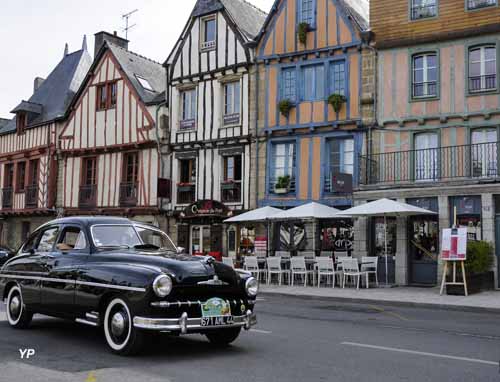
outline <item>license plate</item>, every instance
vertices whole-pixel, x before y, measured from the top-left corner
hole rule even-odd
[[[220,326],[230,325],[234,324],[234,320],[233,316],[220,316],[216,317],[202,317],[201,322],[201,327]]]
[[[220,298],[212,298],[207,301],[201,306],[202,313],[202,317],[214,317],[231,316],[231,308],[229,302],[224,300]]]

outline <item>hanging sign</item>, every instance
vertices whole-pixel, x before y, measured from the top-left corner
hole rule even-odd
[[[442,260],[447,261],[461,261],[466,260],[467,240],[467,228],[458,228],[456,229],[444,229],[442,235],[442,239],[441,254]]]
[[[181,214],[182,219],[183,218],[208,217],[215,217],[224,218],[232,215],[232,211],[231,211],[223,204],[217,201],[209,200],[203,200],[194,203],[187,207]]]
[[[332,175],[332,188],[333,192],[337,193],[341,193],[350,194],[353,192],[353,178],[351,174],[343,173],[335,173],[333,174]]]

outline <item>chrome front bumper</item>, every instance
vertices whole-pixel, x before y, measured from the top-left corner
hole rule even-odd
[[[189,332],[195,332],[223,328],[242,327],[246,330],[257,324],[256,314],[249,310],[247,310],[246,314],[241,316],[233,316],[234,322],[228,325],[210,326],[201,326],[202,317],[190,318],[188,317],[187,313],[183,313],[180,318],[167,318],[169,319],[157,318],[134,317],[133,323],[135,328],[150,330],[170,332],[177,332],[181,334],[186,334]]]

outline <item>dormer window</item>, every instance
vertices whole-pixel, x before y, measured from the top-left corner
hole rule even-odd
[[[201,26],[201,47],[200,47],[202,51],[207,51],[212,50],[216,48],[216,20],[215,16],[211,16],[206,18],[202,19]]]
[[[16,123],[17,133],[19,134],[23,134],[26,128],[27,124],[27,117],[25,113],[18,113],[16,119]]]
[[[100,111],[116,107],[117,97],[117,82],[109,82],[97,86],[96,103],[97,111]]]

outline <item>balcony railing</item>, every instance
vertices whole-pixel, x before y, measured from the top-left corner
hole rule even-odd
[[[195,184],[187,183],[179,183],[177,186],[177,204],[190,204],[195,202],[196,198],[196,188]]]
[[[80,186],[79,193],[79,206],[85,208],[91,207],[95,207],[97,203],[97,185],[83,185],[85,186]]]
[[[386,184],[396,184],[418,182],[437,182],[469,179],[496,178],[500,177],[498,165],[500,142],[475,144],[426,149],[374,154],[369,157],[360,155],[360,185]]]
[[[469,92],[475,92],[493,90],[497,88],[496,74],[489,74],[491,75],[473,76],[469,77]]]
[[[469,10],[483,8],[496,5],[496,1],[498,0],[468,0],[467,2],[467,6]]]
[[[222,202],[227,203],[241,203],[241,190],[242,188],[241,181],[229,181],[227,182],[223,182],[221,185]]]
[[[437,82],[435,81],[431,81],[429,82],[425,82],[413,83],[413,97],[417,98],[420,97],[433,97],[437,95]]]
[[[138,198],[137,197],[137,183],[135,182],[129,182],[127,183],[121,183],[120,186],[120,192],[119,196],[120,200],[120,205],[123,206],[136,206]]]
[[[432,17],[436,16],[436,4],[430,4],[428,5],[418,5],[412,6],[411,11],[411,18],[412,20],[416,20],[424,18]]]
[[[13,207],[13,188],[11,187],[7,187],[2,189],[2,208],[7,209],[9,209]]]
[[[38,205],[38,186],[34,185],[27,187],[25,193],[25,200],[26,208],[36,208]]]

